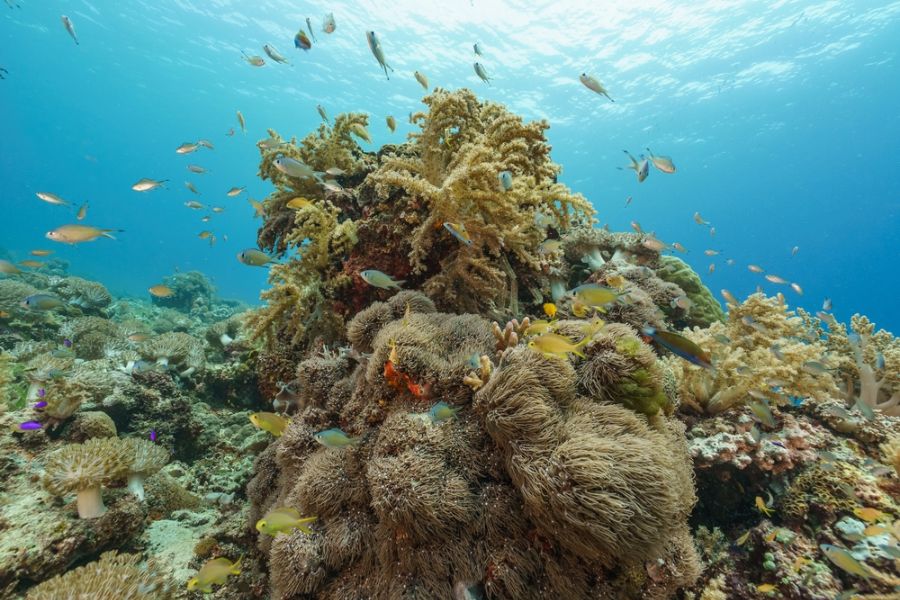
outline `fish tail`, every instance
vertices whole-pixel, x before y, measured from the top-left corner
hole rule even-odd
[[[114,240],[118,239],[112,235],[111,232],[113,232],[120,233],[125,231],[122,229],[103,229],[105,230],[100,230],[102,231],[101,236],[104,237]]]
[[[398,289],[402,289],[402,284],[406,283],[406,280],[399,280],[394,282],[394,286],[391,287],[395,287]]]

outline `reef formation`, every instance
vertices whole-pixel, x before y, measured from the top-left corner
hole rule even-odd
[[[648,234],[612,232],[598,225],[592,204],[559,182],[542,121],[529,122],[467,90],[434,90],[410,119],[417,129],[406,142],[365,153],[368,115],[342,114],[299,141],[273,132],[261,142],[259,175],[275,187],[264,203],[258,246],[275,257],[262,307],[247,311],[221,301],[201,274],[187,273],[166,282],[177,293],[153,304],[114,298],[99,284],[57,273],[24,273],[1,279],[0,388],[5,401],[0,518],[0,585],[10,597],[51,598],[63,588],[110,598],[339,598],[782,598],[896,598],[900,576],[900,341],[857,314],[848,325],[789,306],[786,297],[757,294],[722,305],[685,262],[668,255]],[[42,290],[65,299],[65,310],[38,314],[21,306],[22,298]],[[402,287],[371,285],[361,272],[378,269]],[[677,334],[677,346],[662,343],[659,331]]]

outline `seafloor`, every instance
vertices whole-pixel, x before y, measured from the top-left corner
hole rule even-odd
[[[557,181],[543,122],[526,123],[499,104],[479,101],[471,92],[437,90],[425,98],[426,110],[410,117],[419,130],[408,142],[363,153],[355,139],[368,137],[366,115],[342,114],[299,141],[276,134],[260,142],[260,176],[276,188],[264,202],[258,245],[275,259],[262,309],[224,301],[201,273],[176,274],[164,282],[172,294],[151,301],[112,297],[102,283],[70,276],[63,260],[0,278],[0,597],[9,598],[427,599],[898,598],[900,572],[900,341],[857,314],[847,325],[791,307],[784,295],[726,299],[726,312],[694,272],[651,235],[599,229],[590,202]],[[371,286],[359,273],[374,268],[401,282],[399,288]],[[328,175],[308,177],[283,166],[287,157]],[[22,303],[37,293],[54,300],[36,308]],[[684,338],[644,335],[646,326]]]

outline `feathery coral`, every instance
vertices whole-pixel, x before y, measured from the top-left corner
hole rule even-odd
[[[27,600],[52,600],[73,599],[110,600],[166,600],[172,597],[172,585],[152,568],[142,568],[138,566],[141,558],[138,554],[118,554],[114,551],[105,553],[98,560],[48,580],[33,588],[26,596]]]
[[[101,497],[101,486],[107,485],[120,479],[126,474],[129,457],[128,449],[116,438],[94,438],[82,444],[69,444],[50,454],[46,461],[44,483],[48,490],[58,495],[76,493],[79,518],[95,518],[101,516],[106,510]]]

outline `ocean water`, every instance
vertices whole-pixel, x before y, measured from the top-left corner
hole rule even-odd
[[[421,108],[422,87],[413,78],[414,69],[425,73],[434,87],[468,87],[530,119],[547,118],[555,162],[563,164],[562,181],[594,202],[600,222],[625,231],[633,220],[666,242],[680,242],[690,251],[685,257],[715,293],[723,287],[742,297],[760,286],[768,292],[784,291],[790,302],[816,311],[829,296],[841,321],[858,310],[892,331],[900,331],[900,317],[893,308],[900,291],[897,263],[900,199],[898,73],[900,2],[752,0],[589,2],[416,1],[378,2],[264,2],[165,0],[149,2],[7,0],[0,10],[1,123],[0,128],[0,246],[10,259],[21,260],[34,248],[51,248],[70,263],[70,273],[103,281],[113,292],[140,295],[173,271],[199,270],[211,276],[223,296],[255,302],[266,285],[266,270],[239,264],[236,253],[255,244],[257,226],[247,196],[262,200],[272,187],[257,178],[258,152],[254,144],[270,129],[301,138],[318,125],[317,103],[330,113],[369,112],[374,152],[382,143],[402,141],[411,129],[406,115]],[[36,191],[54,192],[77,206],[89,202],[86,224],[125,230],[116,239],[65,247],[43,238],[46,231],[75,220],[72,210],[38,201]],[[640,185],[626,165],[625,148],[638,155],[648,147],[675,160],[677,174],[654,172]],[[366,45],[365,30],[376,30],[393,71],[388,81]],[[263,55],[264,43],[270,43],[292,62],[254,68],[240,53]],[[803,287],[803,297],[746,269],[750,262]],[[294,48],[292,39],[310,17],[317,39],[308,53]],[[601,79],[615,103],[593,93],[578,82],[581,71]],[[206,223],[183,203],[189,200],[226,208]],[[214,142],[216,148],[179,156],[176,146],[202,137]],[[491,84],[483,83],[473,72],[473,43],[479,42]],[[141,177],[170,180],[166,188],[138,194],[130,186]],[[329,36],[321,31],[323,15],[333,11],[338,29]],[[72,18],[79,39],[77,46],[60,21],[62,13]],[[399,131],[391,135],[384,122],[387,114],[396,115]],[[715,227],[715,235],[692,219],[697,211]],[[197,235],[208,228],[219,238],[214,247]],[[224,193],[233,186],[246,186],[248,192],[232,199]],[[241,133],[235,115],[239,109],[247,119],[247,134]],[[187,164],[206,166],[208,175],[189,174]],[[203,195],[194,197],[183,185],[192,181]]]

